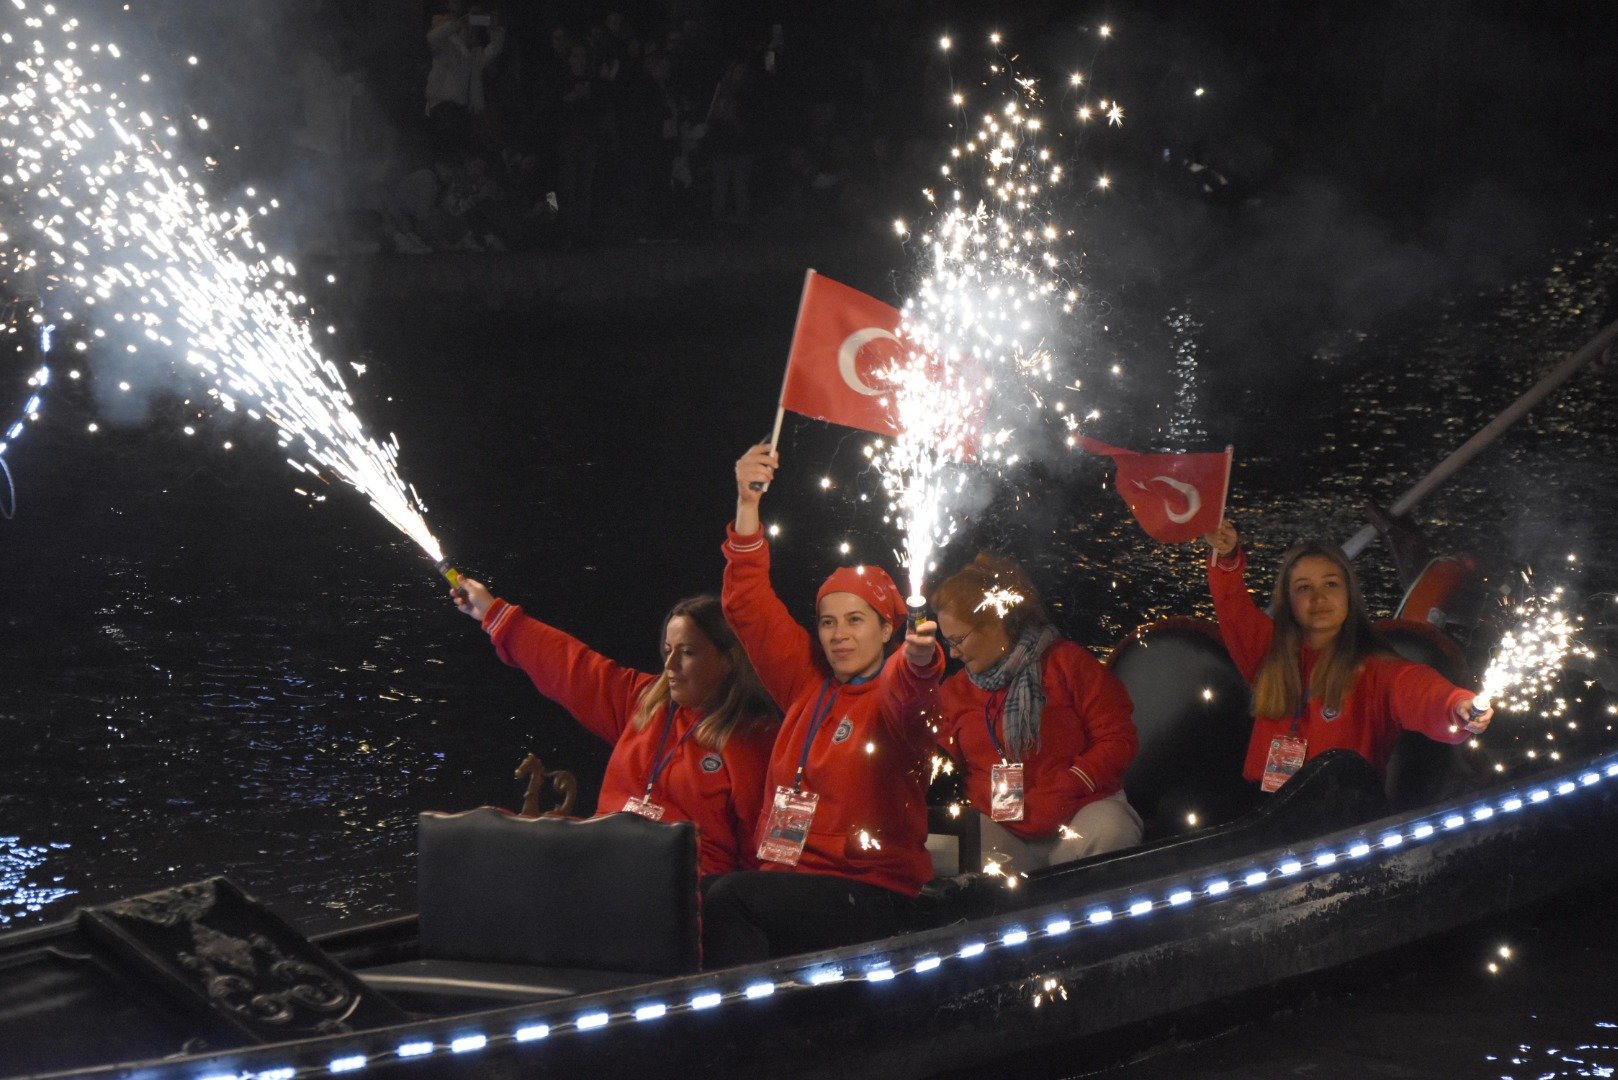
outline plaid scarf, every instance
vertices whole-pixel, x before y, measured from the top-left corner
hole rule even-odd
[[[1043,684],[1041,657],[1061,637],[1053,626],[1029,628],[997,663],[978,674],[967,673],[974,686],[992,693],[1003,689],[1007,691],[1002,725],[1006,754],[1011,761],[1023,761],[1025,753],[1039,750],[1041,716],[1046,700]]]

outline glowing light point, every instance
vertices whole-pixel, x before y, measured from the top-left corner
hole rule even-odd
[[[579,1030],[592,1030],[607,1026],[611,1016],[605,1011],[598,1011],[580,1015],[575,1021],[575,1027]]]
[[[401,1058],[408,1058],[430,1054],[434,1048],[434,1044],[428,1040],[401,1044],[396,1051],[397,1056]]]
[[[547,1038],[550,1033],[550,1026],[543,1024],[536,1024],[520,1027],[514,1031],[513,1037],[516,1042],[521,1043],[536,1041]]]
[[[352,1055],[334,1059],[329,1063],[328,1071],[333,1074],[338,1074],[356,1071],[364,1068],[367,1063],[367,1058],[363,1055]]]
[[[938,968],[942,962],[942,958],[938,956],[931,956],[920,959],[914,964],[914,971],[918,973],[924,973]]]
[[[690,1001],[690,1007],[694,1010],[702,1010],[717,1007],[722,1001],[722,995],[718,992],[706,992],[695,996]]]
[[[453,1053],[465,1053],[483,1049],[487,1046],[487,1037],[481,1033],[457,1038],[450,1043],[450,1048]]]
[[[776,989],[772,982],[759,982],[751,984],[744,989],[744,996],[750,1000],[755,1000],[772,995]]]

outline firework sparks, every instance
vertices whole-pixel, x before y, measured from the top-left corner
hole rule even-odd
[[[998,52],[980,105],[958,90],[950,100],[962,113],[954,144],[940,169],[944,189],[923,191],[928,210],[922,221],[895,225],[917,242],[925,259],[903,308],[899,336],[904,348],[885,375],[899,435],[870,452],[889,501],[888,519],[904,537],[899,559],[908,572],[910,596],[920,596],[935,553],[952,538],[958,521],[954,510],[966,488],[969,468],[993,470],[1015,464],[1020,457],[1011,434],[1029,408],[1042,409],[1056,372],[1051,341],[1062,318],[1073,313],[1080,293],[1065,277],[1078,260],[1074,233],[1057,213],[1057,200],[1072,172],[1055,151],[1054,126],[1044,114],[1039,80],[1018,75]],[[1102,109],[1113,124],[1122,123],[1122,107],[1103,100]],[[1067,77],[1071,88],[1086,82],[1079,76]],[[998,50],[1000,34],[989,39]]]
[[[1010,610],[1025,601],[1023,595],[1011,589],[996,587],[985,591],[983,598],[974,610],[981,611],[991,608],[995,611],[997,617],[1003,619]]]
[[[1518,623],[1503,635],[1492,655],[1473,708],[1480,711],[1491,707],[1520,712],[1533,709],[1534,702],[1552,694],[1569,654],[1593,658],[1591,650],[1576,641],[1577,625],[1561,608],[1564,590],[1558,587],[1547,597],[1531,597],[1520,605]],[[1554,698],[1544,716],[1560,716],[1566,709],[1566,700]]]
[[[80,48],[78,20],[33,16],[26,0],[13,0],[28,27],[26,47],[5,35],[6,50],[17,54],[12,82],[0,95],[0,150],[6,163],[0,187],[14,279],[38,278],[51,296],[59,321],[86,325],[98,348],[112,352],[109,329],[145,375],[176,387],[199,376],[214,407],[272,423],[293,467],[314,475],[326,470],[358,489],[380,513],[438,562],[443,553],[424,522],[425,507],[398,475],[396,438],[380,442],[366,434],[337,365],[320,355],[303,316],[309,301],[294,288],[298,269],[254,239],[251,224],[277,205],[217,210],[170,146],[180,144],[179,124],[124,98],[117,46],[96,43]],[[193,116],[189,124],[205,131],[206,119]],[[87,71],[80,61],[105,70]]]

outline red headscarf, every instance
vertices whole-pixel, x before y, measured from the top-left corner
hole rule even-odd
[[[904,627],[907,615],[905,601],[900,590],[886,571],[875,565],[840,566],[820,585],[816,598],[816,606],[827,594],[839,592],[851,593],[866,601],[890,627],[897,629]]]

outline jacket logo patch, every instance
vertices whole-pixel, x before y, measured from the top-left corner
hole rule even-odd
[[[840,744],[848,740],[852,734],[853,730],[853,726],[851,718],[845,716],[840,722],[834,732],[832,740],[834,744]]]
[[[700,760],[700,767],[702,772],[711,774],[720,771],[723,765],[722,757],[716,753],[709,753]]]
[[[1340,710],[1327,707],[1324,707],[1321,714],[1323,719],[1328,722],[1336,719],[1340,714]]]

